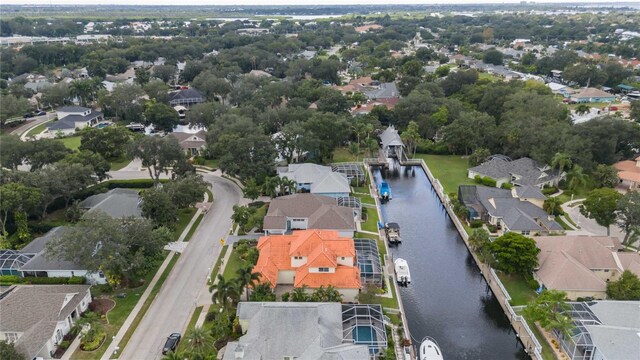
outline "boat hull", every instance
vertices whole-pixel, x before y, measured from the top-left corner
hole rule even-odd
[[[429,338],[425,338],[421,343],[420,348],[419,354],[420,354],[419,360],[443,360],[443,357],[439,347],[433,339]]]

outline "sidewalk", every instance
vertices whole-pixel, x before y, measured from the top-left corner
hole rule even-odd
[[[174,256],[175,252],[171,251],[165,259],[161,266],[156,273],[143,294],[136,304],[134,308],[128,316],[113,339],[109,346],[101,358],[101,360],[106,360],[110,359],[112,355],[116,354],[121,350],[119,346],[122,339],[141,310],[150,294]],[[183,242],[185,238],[190,231],[193,225],[202,212],[202,208],[199,208],[191,219],[189,223],[180,236],[177,242]],[[205,192],[205,202],[208,202],[208,194]]]

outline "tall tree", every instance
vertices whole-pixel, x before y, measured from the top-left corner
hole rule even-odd
[[[579,165],[575,165],[567,174],[567,186],[570,190],[574,191],[580,187],[585,187],[588,183],[588,176],[584,173],[583,168]]]
[[[414,121],[410,121],[408,125],[406,130],[401,133],[401,138],[403,142],[407,147],[407,152],[408,152],[407,156],[415,157],[416,150],[419,144],[422,139],[418,131],[419,129],[418,124]]]
[[[121,158],[126,154],[127,145],[131,142],[131,133],[125,127],[111,126],[103,129],[91,128],[84,129],[81,133],[81,142],[79,148],[80,151],[87,150],[99,154],[107,160],[113,160]]]
[[[107,173],[110,170],[111,164],[106,160],[100,154],[91,152],[86,150],[84,151],[75,152],[66,156],[63,161],[70,164],[78,164],[84,166],[88,166],[92,168],[94,176],[96,177],[98,181],[102,181],[110,177]]]
[[[260,279],[260,274],[253,272],[253,266],[246,267],[242,267],[238,269],[236,273],[237,275],[236,281],[241,289],[246,289],[246,301],[250,300],[249,299],[249,288],[254,286]]]
[[[557,215],[562,214],[562,206],[561,208],[562,201],[557,197],[550,197],[545,200],[543,204],[543,208],[548,214],[553,215]]]
[[[640,278],[635,274],[628,270],[625,270],[617,281],[611,281],[607,283],[607,296],[613,300],[628,300],[635,301],[640,300]]]
[[[570,169],[572,165],[572,161],[570,156],[569,155],[565,153],[557,152],[553,157],[551,161],[551,166],[561,172]]]
[[[619,179],[617,175],[617,170],[612,166],[602,164],[598,164],[592,175],[595,182],[596,187],[602,187],[611,188],[615,187],[618,183]]]
[[[147,136],[135,140],[130,146],[129,153],[131,157],[140,158],[143,166],[147,167],[151,178],[158,184],[162,173],[168,174],[170,168],[184,158],[184,154],[178,143],[176,138],[172,137],[165,137]]]
[[[184,208],[192,206],[203,200],[203,195],[210,185],[206,182],[205,182],[202,176],[198,174],[188,174],[188,175],[180,177],[167,183],[163,184],[162,190],[170,196],[173,203],[179,208]]]
[[[244,197],[249,199],[253,201],[259,197],[260,193],[260,189],[256,182],[254,178],[250,178],[246,180],[244,185],[243,192]]]
[[[527,305],[524,311],[527,317],[534,321],[540,322],[540,325],[547,330],[550,331],[554,329],[568,335],[573,327],[570,317],[565,314],[571,307],[565,300],[567,295],[565,292],[554,290],[544,290],[534,301]]]
[[[0,213],[2,217],[0,220],[2,224],[2,231],[0,234],[6,235],[6,224],[9,214],[19,211],[29,211],[34,209],[40,201],[42,195],[40,189],[26,186],[18,183],[8,183],[6,184],[0,185]]]
[[[14,344],[4,340],[0,341],[0,358],[4,360],[26,360],[26,357],[21,353],[16,350]]]
[[[188,342],[188,345],[190,353],[201,357],[212,351],[213,349],[214,340],[207,330],[201,327],[195,327],[186,334],[185,338]]]
[[[539,264],[537,256],[540,251],[536,246],[536,242],[532,239],[523,235],[512,232],[508,232],[492,242],[489,247],[494,256],[496,261],[495,265],[497,269],[501,270],[507,273],[516,273],[524,275],[530,275],[535,267]]]
[[[616,208],[618,216],[617,220],[619,225],[625,233],[625,236],[623,240],[623,244],[628,244],[632,243],[634,239],[640,236],[640,192],[636,191],[629,191],[617,201]]]
[[[11,149],[11,151],[0,151],[0,164],[4,167],[13,170],[17,169],[18,166],[23,164],[31,148],[31,144],[28,142],[23,142],[18,136],[12,135],[2,135],[0,138],[0,142],[4,149]]]
[[[52,139],[43,139],[29,142],[28,150],[25,157],[27,162],[31,165],[30,171],[35,171],[40,169],[47,165],[55,163],[66,157],[71,151],[65,147],[65,146],[62,142]]]
[[[180,120],[177,112],[173,108],[168,105],[161,103],[151,103],[144,112],[145,119],[147,124],[153,124],[156,130],[161,130],[167,132],[172,132],[174,128],[178,125]]]
[[[142,202],[141,209],[142,215],[146,218],[151,220],[156,226],[165,225],[173,226],[173,225],[177,219],[177,207],[168,193],[159,188],[155,187],[153,188],[147,189],[142,192],[141,197]]]
[[[4,94],[4,92],[0,94],[0,102],[2,105],[0,108],[0,126],[3,127],[8,119],[15,117],[22,117],[26,113],[27,113],[31,106],[26,98],[17,97],[12,94]]]
[[[135,80],[139,85],[143,86],[149,82],[150,80],[151,75],[149,71],[143,67],[141,67],[135,70]]]
[[[77,193],[96,183],[96,179],[94,177],[94,169],[90,166],[76,163],[60,162],[54,165],[53,168],[60,176],[60,195],[65,199],[65,207],[68,207],[70,201]]]
[[[152,76],[161,80],[165,83],[169,83],[170,81],[174,80],[177,72],[177,68],[173,65],[158,65],[153,68]]]
[[[618,200],[623,196],[614,189],[604,188],[590,191],[580,207],[580,212],[585,216],[595,220],[600,225],[607,228],[607,236],[610,236],[610,225],[615,223],[617,216],[615,212],[616,210]]]

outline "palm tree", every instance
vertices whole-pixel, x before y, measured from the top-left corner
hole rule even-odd
[[[189,348],[192,353],[200,355],[205,355],[209,351],[213,349],[213,344],[214,340],[212,336],[206,330],[201,327],[196,327],[187,333],[185,338],[189,343]]]
[[[279,177],[270,177],[266,178],[262,186],[262,191],[263,195],[268,196],[271,198],[275,198],[277,195],[277,189],[279,181]]]
[[[577,165],[567,174],[568,184],[568,188],[573,191],[582,186],[586,186],[588,182],[588,176],[584,172],[582,166]]]
[[[296,192],[297,188],[297,183],[296,181],[285,176],[281,178],[279,178],[279,187],[280,191],[287,194],[291,194]]]
[[[249,287],[253,287],[260,279],[260,274],[252,272],[252,266],[240,268],[236,271],[238,276],[236,280],[241,290],[242,289],[246,289],[246,301],[250,300],[249,299]]]
[[[181,353],[173,352],[169,352],[161,358],[163,359],[161,360],[183,360],[185,359],[185,355]]]
[[[579,115],[583,115],[589,113],[591,108],[588,105],[584,104],[579,104],[575,109],[575,113]]]
[[[92,86],[88,80],[82,80],[78,79],[71,82],[70,87],[70,91],[71,95],[77,97],[81,106],[85,105],[88,97],[90,96],[92,90]]]
[[[553,215],[557,215],[563,212],[561,207],[562,201],[557,197],[549,197],[544,201],[543,208],[548,214]]]
[[[210,286],[209,291],[212,292],[212,301],[217,304],[220,305],[227,311],[228,309],[229,298],[231,297],[233,290],[233,286],[232,282],[228,281],[220,274],[217,275],[218,282],[215,284]]]
[[[571,158],[568,154],[559,152],[557,152],[553,157],[551,163],[552,167],[558,169],[560,173],[561,172],[566,169],[567,169],[571,168],[572,162]]]
[[[294,289],[291,294],[290,301],[295,302],[305,302],[309,300],[309,297],[307,293],[307,288],[308,288],[305,284],[303,287],[295,288]]]

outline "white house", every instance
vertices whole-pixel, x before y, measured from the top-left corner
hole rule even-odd
[[[71,135],[75,133],[77,129],[81,129],[94,126],[104,119],[103,114],[97,111],[93,111],[92,109],[78,106],[65,106],[57,110],[57,115],[58,121],[53,122],[53,124],[48,127],[48,132],[51,134],[55,134],[62,133],[62,135]]]
[[[21,353],[28,359],[40,358],[51,359],[58,346],[82,313],[87,310],[92,300],[89,285],[14,285],[0,292],[0,341],[6,341],[14,344],[17,351]]]
[[[349,196],[350,190],[350,184],[348,178],[344,174],[332,171],[331,167],[308,163],[290,164],[286,167],[278,168],[278,176],[282,178],[286,177],[297,182],[297,190],[300,192],[309,192],[313,194],[335,197],[345,197]]]

